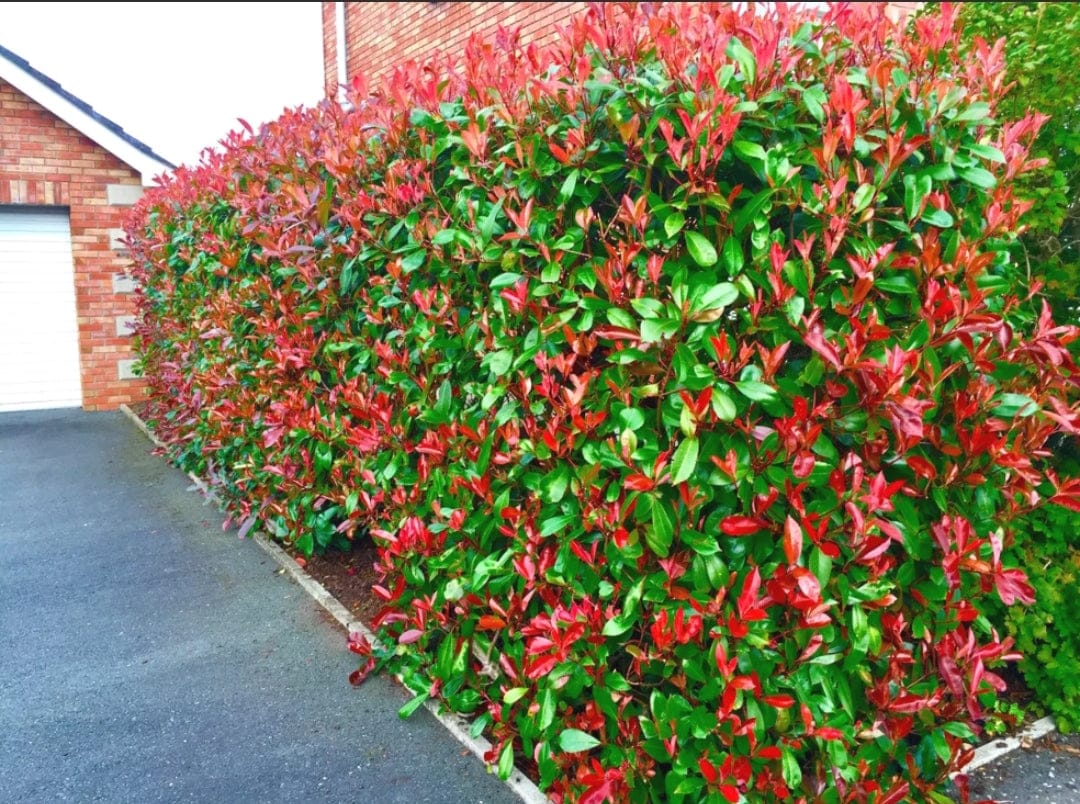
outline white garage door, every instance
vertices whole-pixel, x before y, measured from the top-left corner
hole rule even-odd
[[[0,206],[0,411],[81,406],[78,337],[70,227],[67,210],[22,209]]]

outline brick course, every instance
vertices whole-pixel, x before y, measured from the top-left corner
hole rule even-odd
[[[69,207],[73,251],[84,409],[90,410],[114,409],[122,403],[135,401],[145,393],[141,381],[120,379],[119,361],[134,358],[130,336],[117,334],[116,317],[134,313],[131,295],[114,292],[113,276],[124,272],[128,261],[110,246],[110,231],[120,227],[126,207],[108,205],[108,185],[142,186],[139,173],[6,82],[0,82],[0,204],[56,205]]]

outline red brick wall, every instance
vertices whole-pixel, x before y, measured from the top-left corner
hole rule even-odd
[[[113,184],[141,185],[140,174],[7,83],[0,81],[0,204],[29,203],[68,206],[70,211],[84,409],[93,410],[111,409],[139,398],[144,390],[139,380],[119,380],[118,361],[134,357],[130,336],[116,335],[116,317],[133,313],[132,297],[113,293],[113,276],[124,272],[127,260],[110,246],[110,229],[119,229],[126,208],[108,205],[106,186]]]
[[[345,2],[346,62],[348,77],[361,74],[374,79],[397,63],[410,58],[421,59],[437,50],[460,52],[471,33],[492,34],[500,24],[508,28],[520,27],[523,41],[544,44],[557,36],[556,26],[565,24],[571,16],[586,9],[586,2]],[[334,2],[323,2],[323,53],[328,95],[335,94],[337,83],[337,56]],[[885,11],[892,19],[907,15],[923,4],[919,2],[892,2]]]
[[[557,36],[556,26],[567,22],[571,16],[587,9],[586,2],[345,2],[346,64],[349,78],[360,73],[374,79],[404,59],[422,59],[436,50],[453,52],[460,51],[472,33],[493,34],[499,25],[509,28],[520,27],[523,41],[544,44]],[[334,2],[323,2],[324,43],[324,66],[327,76],[336,75],[336,47],[334,28]]]
[[[321,2],[322,10],[323,53],[324,69],[324,92],[327,97],[334,97],[337,93],[338,80],[337,71],[337,47],[335,2]]]

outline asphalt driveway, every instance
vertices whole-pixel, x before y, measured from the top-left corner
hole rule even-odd
[[[189,479],[150,453],[147,439],[119,413],[49,412],[0,414],[0,801],[203,802],[510,802],[519,800],[423,710],[404,722],[395,714],[408,695],[390,680],[377,676],[355,690],[346,681],[355,664],[342,634],[258,546],[221,532],[221,515],[188,489]]]

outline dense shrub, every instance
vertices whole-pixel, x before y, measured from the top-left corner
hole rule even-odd
[[[1011,194],[1041,120],[997,121],[1002,51],[986,46],[959,60],[951,8],[902,35],[874,8],[835,6],[816,24],[786,9],[756,15],[713,4],[601,7],[578,19],[550,51],[474,40],[461,61],[404,66],[373,94],[356,85],[351,112],[328,103],[235,137],[142,201],[128,230],[142,283],[140,341],[155,426],[179,464],[212,478],[247,528],[257,524],[307,552],[370,534],[379,548],[381,628],[419,703],[434,696],[490,731],[499,768],[531,764],[552,796],[566,800],[939,800],[948,773],[964,764],[984,706],[1001,683],[990,667],[1011,651],[981,614],[988,599],[1031,601],[1025,574],[1000,560],[1015,526],[1048,499],[1078,505],[1080,483],[1047,472],[1045,442],[1056,431],[1076,432],[1075,366],[1065,347],[1078,333],[1055,324],[1006,256],[1026,206]]]

